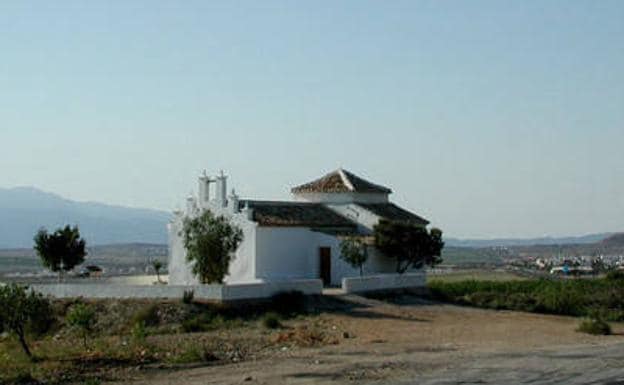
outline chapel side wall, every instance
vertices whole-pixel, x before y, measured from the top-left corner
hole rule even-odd
[[[266,280],[283,280],[301,278],[318,278],[318,268],[314,262],[318,258],[313,258],[312,250],[315,236],[308,228],[278,227],[263,227],[256,228],[256,278]]]
[[[256,233],[257,225],[244,218],[240,215],[234,215],[231,220],[233,224],[237,225],[243,232],[243,239],[236,252],[234,259],[230,262],[229,273],[225,278],[223,282],[230,283],[243,283],[256,282],[256,265],[255,260],[256,238]]]

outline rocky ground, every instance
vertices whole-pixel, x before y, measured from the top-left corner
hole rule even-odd
[[[390,301],[368,299],[356,296],[343,296],[336,299],[319,317],[320,323],[340,339],[317,347],[308,347],[285,344],[255,358],[235,363],[196,366],[169,370],[158,369],[142,371],[124,381],[138,384],[350,384],[503,384],[516,383],[553,384],[624,384],[624,325],[614,324],[614,336],[590,336],[575,331],[579,320],[574,318],[503,311],[492,311],[430,303],[413,297],[397,297]],[[288,333],[287,329],[275,333]]]

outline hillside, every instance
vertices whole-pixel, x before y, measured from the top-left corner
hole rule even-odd
[[[478,248],[497,247],[523,246],[550,245],[579,244],[593,244],[601,241],[609,237],[612,233],[599,233],[580,236],[554,237],[526,238],[507,238],[485,239],[469,239],[445,238],[446,245],[456,247]]]
[[[169,213],[155,210],[130,208],[91,202],[77,202],[66,199],[58,195],[46,192],[30,187],[22,187],[9,189],[0,189],[0,249],[15,248],[31,248],[34,234],[42,226],[50,229],[67,224],[77,224],[83,236],[89,244],[149,243],[162,244],[167,242],[166,225],[170,217]]]
[[[624,248],[624,233],[616,233],[602,240],[601,245],[605,247],[620,247]]]

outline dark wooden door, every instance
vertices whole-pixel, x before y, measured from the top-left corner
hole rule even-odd
[[[331,249],[328,247],[319,247],[320,267],[320,278],[322,279],[325,286],[329,286],[331,283]]]

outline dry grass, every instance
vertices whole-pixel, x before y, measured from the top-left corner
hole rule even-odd
[[[55,301],[54,306],[57,324],[51,333],[38,339],[31,337],[31,348],[36,358],[35,362],[30,361],[12,337],[0,338],[0,384],[37,383],[55,384],[107,380],[122,380],[139,368],[155,366],[171,366],[193,363],[222,363],[243,361],[251,357],[256,358],[275,350],[272,332],[263,327],[260,321],[267,310],[260,307],[236,308],[199,303],[187,304],[177,301],[100,300],[87,302],[96,309],[97,318],[94,332],[87,349],[83,347],[79,336],[63,322],[70,307],[79,301]],[[302,315],[284,325],[295,329],[292,343],[298,346],[316,346],[327,341],[313,325],[315,317]],[[142,327],[140,339],[136,334],[137,325]],[[196,326],[191,334],[186,331],[189,325]],[[307,323],[311,325],[309,332],[305,332]]]

